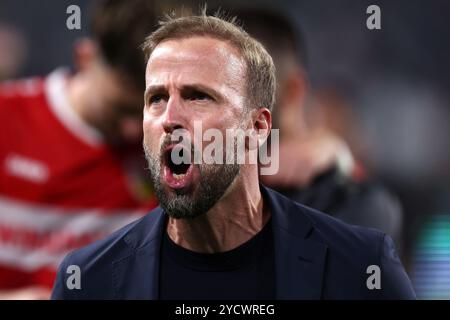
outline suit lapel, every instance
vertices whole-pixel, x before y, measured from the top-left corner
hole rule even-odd
[[[143,227],[138,229],[126,236],[124,240],[130,248],[130,255],[113,262],[113,286],[115,289],[115,297],[118,299],[158,299],[159,285],[159,264],[160,250],[164,225],[164,215],[160,209],[147,216],[149,219],[143,221]],[[155,219],[154,223],[149,222],[150,219]]]
[[[274,232],[275,250],[276,286],[276,299],[321,299],[323,280],[323,275],[327,248],[325,245],[306,239],[301,239],[288,233],[279,228],[278,231]]]
[[[313,234],[314,227],[311,221],[302,211],[302,207],[274,191],[261,186],[261,190],[265,199],[269,200],[272,214],[275,255],[276,299],[320,299],[322,295],[323,279],[327,248],[327,246],[315,240]]]

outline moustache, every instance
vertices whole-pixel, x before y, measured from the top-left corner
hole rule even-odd
[[[190,138],[184,136],[182,137],[174,138],[174,136],[170,134],[166,134],[165,136],[161,138],[158,158],[162,163],[167,155],[167,150],[174,152],[181,149],[185,150],[190,151],[191,155],[191,159],[194,159],[194,156],[197,155],[201,156],[201,152],[195,148],[194,144]]]

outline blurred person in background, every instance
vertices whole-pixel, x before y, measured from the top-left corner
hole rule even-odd
[[[76,72],[72,74],[67,69],[59,69],[44,77],[5,83],[0,86],[0,117],[3,121],[0,134],[0,299],[44,299],[49,297],[58,264],[69,251],[89,243],[140,217],[157,204],[144,170],[145,161],[141,151],[144,78],[144,57],[139,47],[143,40],[156,26],[156,10],[153,2],[141,0],[126,1],[104,0],[97,4],[91,22],[92,39],[83,39],[75,44],[75,56]]]
[[[348,223],[380,229],[390,235],[400,248],[402,221],[402,211],[398,200],[380,185],[368,179],[362,164],[355,160],[349,147],[344,139],[332,131],[327,120],[321,122],[320,118],[329,118],[332,107],[331,102],[338,102],[321,96],[316,97],[316,104],[323,107],[314,111],[314,106],[307,108],[309,85],[305,68],[306,54],[304,39],[287,14],[280,10],[245,7],[230,10],[231,15],[236,15],[246,31],[263,43],[273,58],[277,71],[278,84],[276,104],[274,115],[274,128],[280,128],[280,163],[279,172],[275,175],[261,177],[264,183],[298,202],[327,213]],[[350,124],[345,116],[341,116],[341,127]]]
[[[404,204],[404,209],[407,214],[405,226],[404,249],[418,299],[450,299],[450,205],[449,201],[450,189],[450,161],[449,153],[450,120],[449,99],[431,82],[420,81],[391,76],[380,76],[361,95],[360,99],[365,106],[361,118],[368,135],[367,162],[383,175],[400,196]]]

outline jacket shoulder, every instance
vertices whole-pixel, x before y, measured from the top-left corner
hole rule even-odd
[[[106,237],[80,249],[71,252],[64,258],[59,267],[56,280],[53,288],[52,299],[79,299],[96,297],[108,299],[114,299],[114,290],[111,277],[114,262],[124,259],[133,254],[140,247],[145,245],[148,239],[146,238],[161,216],[162,212],[160,208],[156,208],[143,217],[123,227]],[[82,290],[67,290],[66,283],[71,274],[68,270],[71,265],[79,268],[81,275],[81,284]]]
[[[344,251],[353,251],[353,255],[358,252],[363,256],[379,255],[382,243],[387,234],[377,229],[365,227],[349,224],[329,215],[308,207],[298,204],[297,205],[299,208],[308,218],[312,223],[315,230],[314,230],[327,245],[335,250],[341,248],[346,250]]]
[[[384,233],[378,230],[349,224],[320,211],[296,202],[273,190],[267,188],[266,191],[270,197],[271,202],[274,210],[280,212],[279,217],[280,225],[290,233],[305,236],[319,242],[323,243],[333,251],[344,253],[350,251],[354,253],[359,252],[361,257],[377,255],[380,244],[385,236]]]
[[[299,210],[303,212],[312,223],[314,227],[310,237],[326,245],[327,247],[326,279],[324,287],[324,298],[334,298],[395,299],[412,299],[416,298],[410,279],[403,267],[392,240],[390,236],[378,230],[369,228],[352,225],[343,222],[328,215],[307,207],[297,204]],[[370,277],[379,273],[379,287],[372,287],[376,283],[370,282],[377,277]]]

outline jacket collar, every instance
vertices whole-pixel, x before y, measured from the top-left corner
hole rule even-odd
[[[123,239],[131,250],[129,254],[113,262],[113,286],[115,290],[115,298],[120,299],[146,299],[153,300],[158,299],[159,285],[159,272],[160,250],[164,227],[165,216],[162,209],[158,207],[145,216]]]
[[[305,212],[305,208],[280,194],[268,188],[261,186],[261,191],[265,200],[268,200],[272,214],[275,257],[276,295],[276,299],[320,299],[322,296],[323,278],[327,246],[320,242],[320,238],[314,231],[314,225]]]
[[[319,241],[313,231],[315,226],[304,212],[305,208],[288,199],[276,192],[261,185],[261,190],[264,200],[268,201],[272,214],[275,257],[276,299],[321,299],[324,269],[327,247]],[[151,212],[129,233],[123,239],[132,250],[129,255],[113,262],[113,281],[117,299],[158,299],[159,285],[159,272],[160,250],[164,228],[165,215],[160,207]]]

